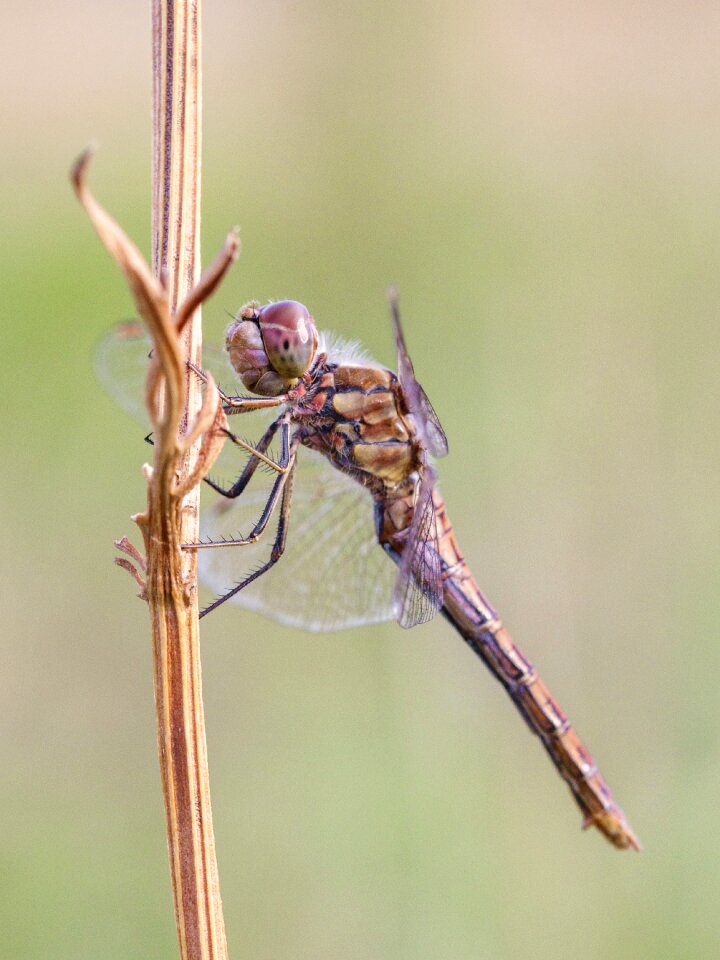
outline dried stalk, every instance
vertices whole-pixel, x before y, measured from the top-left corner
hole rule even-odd
[[[76,193],[106,247],[122,270],[154,343],[146,385],[146,400],[154,435],[154,466],[144,465],[148,488],[147,511],[134,517],[143,534],[147,560],[124,538],[115,544],[126,556],[115,560],[132,574],[149,604],[152,629],[157,730],[175,911],[182,960],[226,960],[227,952],[214,845],[201,688],[195,551],[182,551],[179,544],[198,540],[199,485],[220,451],[225,421],[216,386],[210,377],[203,400],[199,379],[189,374],[188,359],[200,364],[200,305],[215,289],[239,251],[237,233],[229,233],[222,251],[205,275],[199,279],[200,73],[199,2],[153,1],[153,271],[149,269],[138,249],[92,196],[85,183],[90,152],[80,157],[72,173]]]

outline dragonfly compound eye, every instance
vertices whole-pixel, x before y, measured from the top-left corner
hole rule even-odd
[[[247,311],[243,309],[229,326],[226,335],[226,347],[231,365],[239,376],[244,387],[261,396],[277,396],[288,390],[288,385],[271,366],[266,353],[255,310]]]
[[[297,301],[287,300],[269,304],[259,310],[259,324],[266,355],[272,367],[283,379],[291,381],[300,377],[309,369],[316,354],[318,338],[313,318],[305,306]]]

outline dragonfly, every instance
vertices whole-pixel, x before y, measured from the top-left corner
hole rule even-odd
[[[227,602],[237,603],[286,624],[316,630],[331,630],[394,619],[406,629],[428,621],[440,612],[505,689],[512,703],[542,744],[583,814],[583,827],[596,827],[617,849],[640,849],[639,842],[593,759],[555,699],[478,586],[464,558],[438,488],[435,461],[448,454],[448,442],[435,410],[415,375],[406,344],[395,290],[390,291],[389,304],[397,357],[397,373],[375,362],[358,345],[318,331],[307,307],[297,301],[249,302],[236,313],[226,332],[224,357],[248,393],[219,392],[227,417],[270,417],[257,443],[245,439],[234,426],[226,431],[225,449],[245,451],[246,463],[230,484],[208,476],[206,483],[221,498],[203,517],[200,541],[182,546],[200,552],[200,577],[219,594],[202,612],[203,617]],[[97,366],[100,379],[125,409],[137,414],[149,346],[138,323],[121,324],[99,345]],[[259,468],[273,476],[269,492],[248,490]],[[202,381],[216,360],[205,350],[204,368],[190,366]],[[260,560],[258,553],[276,515],[274,539]]]

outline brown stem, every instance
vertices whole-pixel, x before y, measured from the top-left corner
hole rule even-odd
[[[238,239],[233,233],[205,277],[199,283],[200,118],[200,4],[191,0],[153,0],[153,270],[149,269],[142,256],[111,216],[95,201],[86,184],[89,150],[77,162],[72,173],[75,190],[101,239],[123,271],[154,344],[146,384],[146,400],[154,432],[153,465],[143,468],[148,484],[147,512],[133,517],[144,535],[147,563],[125,539],[117,542],[118,548],[136,562],[117,557],[117,562],[132,574],[149,602],[152,630],[157,732],[175,909],[181,960],[228,960],[212,825],[200,668],[195,551],[182,551],[180,544],[198,540],[199,483],[212,465],[222,443],[224,418],[216,385],[208,379],[203,402],[201,382],[187,364],[200,364],[200,305],[214,290],[238,252]]]
[[[163,444],[156,443],[147,532],[148,564],[148,592],[152,624],[158,744],[164,794],[171,873],[181,957],[186,960],[226,960],[227,951],[214,842],[201,685],[195,551],[181,551],[178,544],[199,539],[199,487],[186,491],[188,478],[197,479],[198,441],[178,458],[163,458]],[[201,363],[200,297],[185,311],[181,304],[195,288],[199,279],[201,62],[200,57],[200,3],[191,1],[153,0],[153,274],[164,279],[172,315],[189,316],[179,337],[182,360],[181,377],[185,402],[183,410],[175,408],[172,387],[166,388],[166,430],[176,433],[196,421],[202,406],[200,381],[188,371],[186,360]]]

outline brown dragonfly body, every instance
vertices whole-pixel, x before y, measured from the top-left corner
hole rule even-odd
[[[388,370],[358,366],[344,366],[319,370],[305,397],[294,406],[293,419],[302,430],[302,443],[326,455],[334,465],[370,489],[375,500],[378,541],[397,562],[401,562],[405,542],[412,526],[426,454],[396,375]],[[533,732],[537,735],[572,792],[584,816],[583,826],[597,826],[617,848],[638,847],[638,842],[592,758],[537,672],[517,646],[479,589],[461,553],[441,496],[433,489],[432,502],[437,528],[436,543],[425,543],[424,550],[437,549],[443,584],[442,613],[501,683]]]
[[[314,562],[305,556],[314,549],[318,565],[325,562],[327,550],[316,543],[320,538],[322,504],[304,519],[305,553],[297,570],[289,567],[281,585],[271,589],[265,605],[248,603],[246,590],[282,558],[293,524],[292,504],[298,448],[310,448],[352,481],[353,490],[364,487],[374,503],[374,537],[398,567],[388,611],[404,628],[425,622],[440,611],[501,683],[533,732],[537,735],[581,808],[584,827],[596,826],[617,848],[639,848],[638,841],[591,757],[538,674],[516,645],[477,585],[460,550],[437,485],[430,458],[447,454],[447,441],[432,406],[416,379],[403,337],[395,296],[390,297],[398,356],[398,373],[362,360],[336,359],[323,349],[307,309],[293,300],[262,306],[253,301],[241,310],[227,333],[226,350],[244,385],[259,397],[222,396],[226,414],[244,414],[271,406],[282,410],[255,446],[226,430],[228,439],[246,450],[251,457],[238,479],[228,489],[209,479],[211,487],[228,499],[240,498],[261,461],[277,472],[273,487],[249,536],[228,537],[212,533],[201,542],[184,545],[189,549],[240,547],[257,543],[279,504],[277,533],[270,558],[207,607],[203,616],[230,598],[278,618],[320,629],[327,628],[309,617],[281,617],[283,606],[317,604],[324,587],[337,572],[329,568],[318,590],[289,596]],[[360,584],[347,584],[336,607],[347,601],[346,593],[366,592],[370,606],[379,599]],[[268,456],[270,441],[280,431],[282,450],[277,461]],[[329,532],[334,540],[345,537],[343,516]],[[334,621],[330,626],[373,621],[369,617]]]
[[[439,456],[448,451],[442,430],[425,395],[413,375],[394,300],[392,300],[400,375],[372,365],[330,363],[322,352],[311,367],[283,397],[294,432],[294,440],[321,453],[337,468],[368,489],[375,503],[375,524],[378,541],[405,573],[396,592],[396,615],[402,625],[410,626],[428,619],[439,609],[505,688],[515,705],[543,745],[570,788],[582,812],[584,827],[595,826],[618,848],[639,848],[638,841],[589,753],[530,662],[523,655],[479,589],[460,550],[428,460],[428,449]],[[258,310],[253,311],[248,319],[257,320]]]

